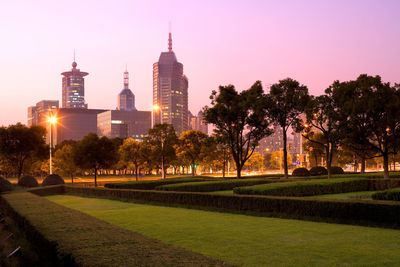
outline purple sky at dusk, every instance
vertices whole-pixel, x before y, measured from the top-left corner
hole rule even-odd
[[[127,63],[130,74],[130,86],[136,97],[136,107],[140,110],[150,110],[152,105],[152,64],[157,61],[161,51],[167,51],[168,21],[172,22],[173,49],[179,61],[184,64],[184,72],[189,78],[189,109],[195,114],[205,105],[209,104],[209,94],[220,85],[233,84],[240,90],[249,88],[256,80],[261,80],[265,86],[287,77],[291,77],[308,86],[312,94],[320,94],[335,80],[355,79],[360,73],[380,74],[384,81],[400,82],[400,1],[378,0],[318,1],[236,1],[232,0],[196,1],[144,1],[86,1],[16,1],[2,2],[0,13],[1,52],[0,57],[0,126],[18,122],[26,123],[28,107],[43,99],[61,99],[61,72],[70,70],[75,48],[78,68],[89,73],[85,81],[85,98],[90,108],[114,109],[117,105],[117,95],[123,88],[123,72]]]

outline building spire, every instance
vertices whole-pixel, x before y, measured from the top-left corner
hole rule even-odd
[[[72,66],[74,70],[77,66],[77,64],[75,60],[75,48],[74,50],[73,57],[73,61]]]
[[[171,52],[172,52],[172,41],[171,26],[171,22],[169,22],[169,32],[168,47],[168,51]]]
[[[124,89],[129,89],[129,72],[127,70],[127,66],[126,64],[126,69],[124,73]]]

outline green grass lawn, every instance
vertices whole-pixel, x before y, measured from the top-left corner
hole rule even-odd
[[[330,194],[313,196],[310,198],[320,198],[339,199],[353,199],[368,200],[372,200],[371,195],[376,192],[374,191],[362,191],[358,192],[351,192],[336,194]]]
[[[76,209],[116,225],[208,256],[244,266],[394,266],[399,266],[400,260],[400,231],[396,230],[295,220],[248,216],[244,215],[179,208],[147,205],[101,199],[62,195],[46,197],[50,200],[65,206]]]
[[[215,194],[230,195],[234,194],[233,193],[233,190],[224,190],[220,191],[214,191],[209,193]]]

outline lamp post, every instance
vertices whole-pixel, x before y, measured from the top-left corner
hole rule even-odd
[[[48,120],[49,122],[49,127],[50,129],[49,134],[50,138],[49,142],[50,146],[49,153],[50,151],[49,162],[50,168],[49,173],[51,176],[52,172],[52,138],[52,128],[54,124],[55,124],[57,120],[55,116],[50,111],[50,115]]]

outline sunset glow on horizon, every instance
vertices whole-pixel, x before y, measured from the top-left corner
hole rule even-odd
[[[77,68],[90,74],[85,77],[85,98],[89,108],[115,109],[117,105],[117,95],[123,88],[123,74],[126,64],[130,75],[130,88],[135,95],[138,110],[152,111],[153,63],[159,60],[160,53],[168,50],[168,23],[172,24],[173,49],[189,80],[189,109],[194,115],[204,106],[210,104],[209,95],[220,85],[234,84],[239,90],[247,89],[257,80],[261,80],[264,87],[287,77],[291,77],[308,86],[311,94],[319,95],[335,80],[345,80],[356,79],[359,74],[380,75],[385,82],[400,83],[400,33],[400,1],[389,0],[319,1],[169,1],[73,1],[67,3],[55,1],[9,1],[2,4],[2,13],[0,17],[0,30],[2,37],[0,64],[0,74],[1,106],[0,125],[7,125],[27,121],[27,108],[44,99],[61,100],[61,72],[70,71],[75,48]]]

